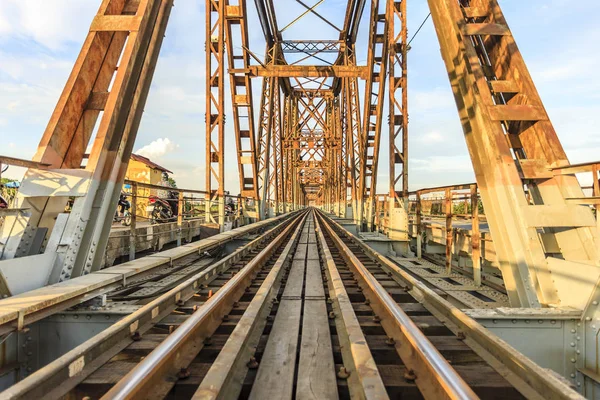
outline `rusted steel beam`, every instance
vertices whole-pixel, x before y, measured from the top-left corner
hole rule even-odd
[[[381,130],[385,92],[388,57],[387,37],[388,33],[388,20],[385,13],[380,12],[380,0],[371,0],[371,13],[369,21],[369,36],[367,62],[368,71],[365,86],[365,100],[363,116],[363,143],[361,169],[359,180],[359,218],[364,218],[367,226],[367,230],[371,230],[373,224],[375,193],[376,191]]]
[[[406,208],[408,193],[408,90],[407,85],[408,81],[407,54],[407,0],[387,0],[386,12],[388,23],[388,40],[387,44],[389,55],[388,74],[389,84],[389,108],[390,112],[389,123],[389,196],[393,199],[394,208],[397,204]]]
[[[284,40],[281,44],[283,53],[303,53],[307,54],[320,53],[338,53],[344,44],[342,41],[336,40]]]
[[[238,66],[248,68],[250,64],[250,52],[245,50],[249,48],[247,11],[246,0],[238,0],[237,5],[229,5],[230,1],[226,0],[226,7],[225,30],[227,37],[226,43],[227,47],[226,51],[229,70],[233,117],[237,152],[238,169],[241,195],[247,197],[251,197],[258,200],[258,186],[255,127],[254,116],[254,105],[251,79],[247,74],[231,72]]]
[[[218,223],[222,231],[225,218],[224,181],[224,162],[225,104],[224,83],[225,75],[225,34],[226,2],[222,0],[208,0],[205,7],[206,11],[206,98],[206,154],[205,184],[207,193],[206,214],[206,220]],[[215,221],[211,209],[214,202],[218,207],[218,220]]]
[[[5,156],[0,156],[0,165],[9,165],[27,168],[42,169],[48,169],[51,165],[47,163],[36,162],[34,161]]]
[[[364,67],[360,66],[338,65],[327,66],[315,65],[310,66],[298,65],[267,65],[266,67],[256,66],[252,66],[244,70],[232,70],[232,72],[246,72],[253,77],[276,77],[280,78],[287,77],[302,77],[336,77],[343,78],[345,77],[366,79],[369,71]]]
[[[493,237],[500,266],[512,306],[537,307],[549,304],[558,304],[582,307],[590,293],[583,293],[578,301],[560,290],[568,285],[560,285],[557,280],[568,279],[560,274],[552,274],[545,250],[535,228],[529,222],[535,206],[552,204],[556,213],[567,206],[567,199],[583,197],[583,192],[574,175],[551,176],[548,172],[552,167],[569,165],[568,159],[547,114],[520,52],[512,35],[497,0],[482,0],[473,5],[465,0],[448,0],[444,2],[429,0],[429,5],[461,119],[491,233]],[[556,239],[564,259],[598,261],[598,235],[596,229],[589,228],[596,223],[591,210],[580,210],[588,216],[580,214],[555,218],[556,226],[546,226],[544,231]],[[524,191],[526,184],[530,197]],[[487,24],[479,24],[483,18]],[[488,160],[502,160],[493,163]]]

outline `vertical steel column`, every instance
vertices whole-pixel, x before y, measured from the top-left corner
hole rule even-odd
[[[346,112],[346,122],[349,132],[348,137],[350,149],[349,154],[350,171],[352,206],[352,212],[354,221],[357,226],[362,224],[362,216],[359,205],[362,198],[360,190],[359,178],[362,170],[363,155],[363,139],[361,127],[360,110],[360,101],[357,78],[345,78],[342,92],[344,96],[344,101]],[[345,55],[345,61],[347,65],[356,65],[355,55],[352,47],[349,46]]]
[[[479,286],[482,284],[481,267],[481,244],[480,246],[481,239],[479,223],[479,213],[478,200],[477,185],[475,184],[470,186],[470,193],[471,215],[472,220],[471,239],[471,255],[473,267],[473,277],[475,284]],[[469,212],[466,208],[465,213]]]
[[[224,228],[225,212],[224,187],[224,107],[224,80],[225,12],[225,0],[208,0],[206,7],[206,126],[206,189],[207,193],[206,216],[207,221],[218,222],[221,232]],[[215,202],[218,206],[218,219],[215,221],[212,212],[212,207]]]
[[[388,58],[387,34],[388,34],[386,13],[379,13],[379,0],[372,0],[371,5],[369,44],[367,63],[369,71],[365,86],[365,110],[363,116],[363,142],[364,146],[362,156],[359,194],[361,197],[359,203],[362,219],[363,215],[363,207],[366,207],[364,214],[368,231],[372,230],[373,218],[373,210],[376,192],[378,163],[383,104],[385,93],[386,78]]]
[[[245,49],[249,48],[246,0],[237,0],[238,5],[230,5],[230,0],[226,0],[226,39],[228,64],[230,71],[230,86],[231,90],[233,118],[237,150],[237,156],[240,184],[240,195],[258,200],[257,160],[255,147],[256,143],[251,78],[246,71],[250,64],[250,55]],[[232,28],[238,26],[237,30]]]
[[[408,103],[407,80],[407,45],[406,0],[397,1],[387,0],[387,4],[389,71],[388,77],[389,82],[389,186],[390,208],[401,206],[408,210]]]
[[[281,193],[283,177],[283,169],[281,163],[282,146],[281,135],[281,122],[280,113],[281,109],[280,98],[281,92],[278,80],[274,78],[273,82],[274,88],[273,96],[269,99],[272,103],[271,108],[272,117],[271,130],[271,144],[272,148],[270,154],[270,164],[272,172],[268,181],[269,185],[268,195],[269,201],[273,206],[273,210],[276,215],[280,213],[280,207],[282,203]]]
[[[257,141],[258,159],[259,195],[260,196],[259,207],[260,218],[265,219],[268,215],[268,207],[270,179],[272,136],[272,129],[274,108],[272,100],[275,93],[276,83],[276,79],[271,77],[264,77],[261,100],[259,125]],[[276,45],[266,50],[266,63],[272,65],[275,61],[275,53]]]

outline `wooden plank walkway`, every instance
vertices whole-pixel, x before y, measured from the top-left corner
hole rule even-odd
[[[257,374],[250,396],[250,400],[271,398],[293,399],[294,382],[296,387],[295,397],[300,400],[319,399],[338,399],[335,369],[322,274],[314,232],[314,220],[309,217],[296,249],[287,281],[272,328]]]

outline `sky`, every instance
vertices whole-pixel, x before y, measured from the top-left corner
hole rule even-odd
[[[511,29],[571,163],[600,160],[600,81],[598,77],[600,28],[596,23],[600,10],[598,0],[499,0]],[[31,159],[74,63],[99,5],[100,0],[0,0],[0,155]],[[173,171],[179,188],[204,189],[205,113],[204,0],[176,0],[165,38],[134,150]],[[409,189],[475,181],[474,176],[431,18],[413,40],[409,54]],[[335,31],[310,14],[285,30],[285,38],[305,39],[336,38]],[[239,193],[233,125],[230,121],[226,126],[225,190]],[[408,0],[408,29],[410,38],[428,14],[427,2],[423,0]],[[248,1],[251,51],[260,55],[264,54],[264,42],[252,1]],[[276,0],[279,26],[284,27],[301,13],[301,8],[292,0]],[[335,23],[341,26],[346,1],[325,0],[316,9]],[[387,185],[387,125],[383,127],[378,192],[385,193]],[[363,21],[357,44],[359,62],[366,60],[366,21]],[[3,176],[21,178],[23,170],[12,166]],[[254,81],[255,102],[259,99],[260,81]]]

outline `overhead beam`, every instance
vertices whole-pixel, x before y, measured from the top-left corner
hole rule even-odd
[[[252,77],[268,77],[289,78],[294,77],[298,78],[307,77],[328,77],[351,78],[357,78],[366,79],[368,72],[368,68],[361,66],[340,65],[328,66],[275,65],[265,67],[257,66],[252,66],[244,70],[239,69],[231,70],[234,73],[247,73]]]

